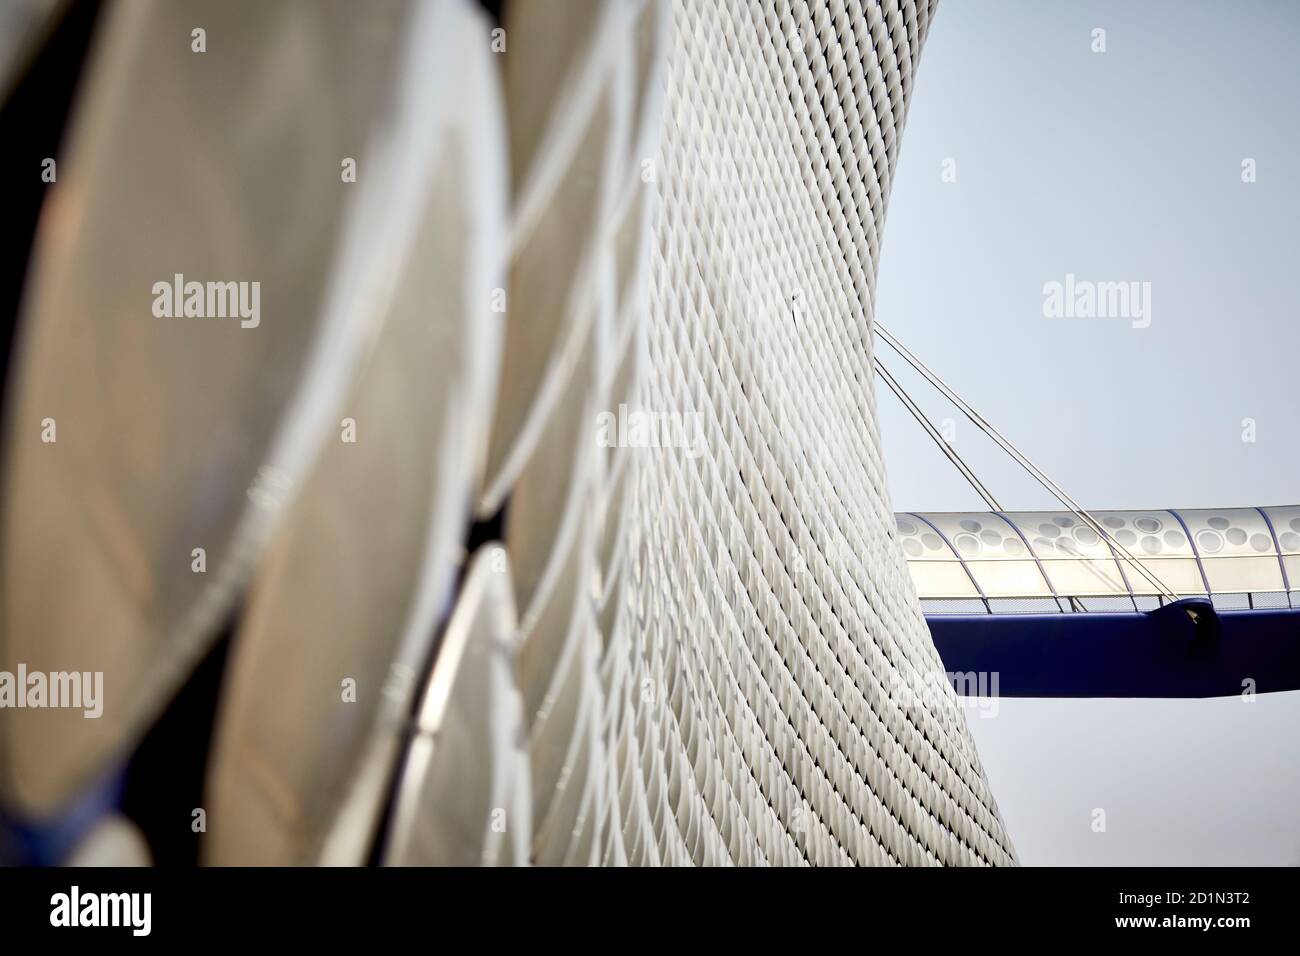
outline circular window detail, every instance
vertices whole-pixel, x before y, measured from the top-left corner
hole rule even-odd
[[[1124,519],[1117,516],[1109,516],[1103,519],[1103,523],[1108,527],[1112,529],[1118,529],[1124,527],[1125,522]]]
[[[1171,548],[1176,549],[1181,549],[1186,543],[1186,539],[1180,531],[1173,530],[1165,531],[1164,538],[1165,544]]]
[[[1075,520],[1069,516],[1059,516],[1053,519],[1054,523],[1061,528],[1072,528],[1075,524]]]
[[[1300,533],[1300,517],[1290,519],[1289,526],[1293,531]]]
[[[1142,549],[1145,553],[1153,555],[1159,553],[1161,547],[1159,539],[1152,535],[1146,535],[1141,540],[1141,545]]]
[[[897,526],[899,533],[905,536],[910,536],[915,535],[917,530],[915,525],[908,521],[904,520],[898,521]]]
[[[1055,549],[1052,541],[1045,537],[1040,536],[1034,539],[1033,544],[1035,549],[1040,553],[1046,555],[1052,554]]]
[[[1227,518],[1220,516],[1214,516],[1209,519],[1208,523],[1210,527],[1216,530],[1223,531],[1230,527],[1231,522]]]
[[[982,525],[980,522],[970,519],[964,519],[960,521],[960,527],[969,532],[973,533],[977,533],[982,529]]]
[[[1200,552],[1204,554],[1211,554],[1216,553],[1222,549],[1223,545],[1223,539],[1219,534],[1214,531],[1206,529],[1198,533],[1196,537],[1196,543]]]
[[[1091,528],[1084,525],[1080,525],[1074,529],[1073,534],[1076,541],[1085,546],[1091,546],[1097,544],[1100,539],[1099,535]]]
[[[1054,539],[1060,535],[1060,531],[1055,525],[1048,523],[1039,524],[1038,530],[1043,536],[1050,539]]]
[[[1137,538],[1136,534],[1132,531],[1128,529],[1124,529],[1117,532],[1115,537],[1118,542],[1126,547],[1131,547],[1136,544]]]
[[[921,541],[927,550],[937,551],[942,549],[942,540],[936,534],[930,533],[922,534]]]
[[[923,553],[923,549],[920,543],[913,539],[908,539],[903,542],[903,549],[907,557],[912,558],[918,557]]]
[[[1280,538],[1281,547],[1285,550],[1290,551],[1300,551],[1300,535],[1295,532],[1284,532]]]
[[[1153,534],[1161,530],[1163,526],[1161,521],[1151,516],[1143,516],[1136,519],[1134,523],[1139,530],[1148,534]]]
[[[1236,546],[1240,546],[1246,543],[1248,537],[1246,532],[1240,528],[1230,528],[1225,533],[1225,537],[1228,543]]]
[[[954,543],[957,549],[963,556],[970,557],[978,554],[982,549],[979,539],[972,534],[966,533],[962,533],[955,536]]]
[[[1002,536],[997,532],[991,529],[985,529],[980,534],[980,539],[987,545],[991,547],[996,547],[1002,544]]]
[[[1251,536],[1250,541],[1251,547],[1257,552],[1269,552],[1272,548],[1272,543],[1268,535],[1258,533]]]

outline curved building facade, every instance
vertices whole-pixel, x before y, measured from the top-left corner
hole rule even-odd
[[[1016,861],[954,694],[934,692],[942,670],[907,569],[885,483],[872,384],[872,303],[885,211],[915,73],[935,4],[910,0],[636,0],[513,0],[496,21],[465,0],[392,0],[356,13],[348,3],[138,2],[106,14],[37,239],[5,409],[0,667],[103,672],[107,689],[101,721],[38,710],[6,715],[0,730],[0,803],[8,814],[45,826],[127,767],[142,738],[215,641],[227,642],[204,777],[202,860],[215,863],[998,864]],[[203,316],[204,285],[243,292],[256,281],[260,306]]]
[[[896,541],[875,417],[872,368],[872,302],[885,210],[915,72],[933,11],[929,3],[678,4],[661,145],[660,211],[652,252],[649,368],[643,403],[699,419],[702,454],[643,454],[636,475],[632,608],[649,674],[661,673],[668,702],[660,723],[684,727],[681,777],[689,811],[666,842],[671,856],[744,862],[883,863],[1007,862],[1013,855],[962,720],[935,700],[907,707],[900,690],[941,669]],[[677,841],[697,832],[699,847]]]

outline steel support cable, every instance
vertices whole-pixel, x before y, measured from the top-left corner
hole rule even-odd
[[[1002,512],[1002,507],[987,488],[978,478],[952,446],[945,440],[929,418],[924,413],[900,384],[877,357],[875,361],[876,369],[880,376],[927,433],[935,442],[943,453],[993,511]]]
[[[991,493],[959,455],[942,437],[929,419],[897,380],[888,370],[877,356],[874,366],[895,394],[937,444],[948,459],[961,473],[995,513],[1002,515],[1003,510]],[[1086,568],[1097,580],[1108,583],[1105,576],[1087,564]],[[1131,591],[1117,555],[1112,551],[1126,588]],[[1053,587],[1042,564],[1035,558],[1039,568],[1049,588]],[[1017,527],[1004,518],[1017,532],[1028,547],[1029,543]],[[1073,611],[1079,610],[1074,597],[1068,597]]]
[[[1109,531],[1011,443],[918,358],[877,321],[874,325],[875,330],[888,345],[961,411],[969,419],[1070,510],[1073,515],[1082,521],[1116,550],[1152,585],[1171,601],[1179,601],[1179,596],[1111,535]],[[877,357],[875,361],[878,370],[882,367]]]
[[[948,459],[967,480],[972,487],[984,500],[993,512],[997,514],[1014,530],[1028,549],[1030,544],[1019,528],[1006,517],[1000,505],[986,486],[979,479],[951,445],[945,441],[934,425],[878,357],[875,361],[875,367],[890,388],[936,443]],[[1035,555],[1035,562],[1054,598],[1060,599],[1041,561]],[[1084,566],[1097,580],[1108,583],[1104,575],[1089,565]],[[1115,558],[1126,589],[1131,591],[1117,554]],[[1067,597],[1073,611],[1077,611],[1076,597]]]

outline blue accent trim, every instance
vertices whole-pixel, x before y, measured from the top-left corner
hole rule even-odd
[[[124,786],[124,772],[117,771],[80,793],[67,805],[47,818],[36,820],[0,805],[0,865],[17,866],[60,866],[94,825],[109,811],[118,806]]]
[[[942,531],[928,519],[922,515],[908,512],[908,514],[930,527],[949,548],[956,558],[977,592],[986,609],[991,615],[992,611],[985,593],[958,550]]]
[[[1009,697],[1197,698],[1241,695],[1244,680],[1253,680],[1256,693],[1300,690],[1300,609],[1264,609],[1215,612],[1209,600],[1192,597],[1150,612],[1014,615],[932,615],[926,618],[946,671],[998,674],[997,694]]]

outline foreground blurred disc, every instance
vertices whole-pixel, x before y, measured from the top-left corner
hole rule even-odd
[[[421,702],[393,813],[394,826],[388,838],[385,861],[393,865],[488,865],[527,862],[531,828],[528,758],[524,745],[523,708],[515,681],[516,620],[505,550],[494,545],[477,552],[443,639],[431,679]]]
[[[336,416],[337,426],[255,579],[244,621],[235,639],[208,780],[210,829],[203,857],[221,864],[362,863],[384,804],[420,677],[428,666],[437,621],[449,611],[454,573],[485,448],[500,349],[500,317],[490,311],[504,229],[505,183],[499,109],[485,25],[464,3],[443,2],[422,6],[403,68],[412,86],[393,117],[394,128],[417,131],[400,155],[416,174],[406,202],[417,217],[416,233],[395,259],[394,288],[362,366]]]
[[[414,214],[409,205],[414,177],[402,131],[389,123],[397,100],[413,95],[401,52],[429,39],[416,28],[428,4],[392,0],[359,10],[346,1],[134,0],[109,10],[83,86],[58,180],[43,212],[6,410],[0,589],[0,669],[102,674],[102,716],[85,720],[79,708],[13,710],[0,723],[0,797],[32,814],[49,815],[109,759],[126,751],[180,683],[228,614],[254,556],[320,445],[365,341],[372,335]]]
[[[39,49],[58,14],[65,5],[64,0],[7,0],[0,8],[0,103],[8,95],[11,86]]]

